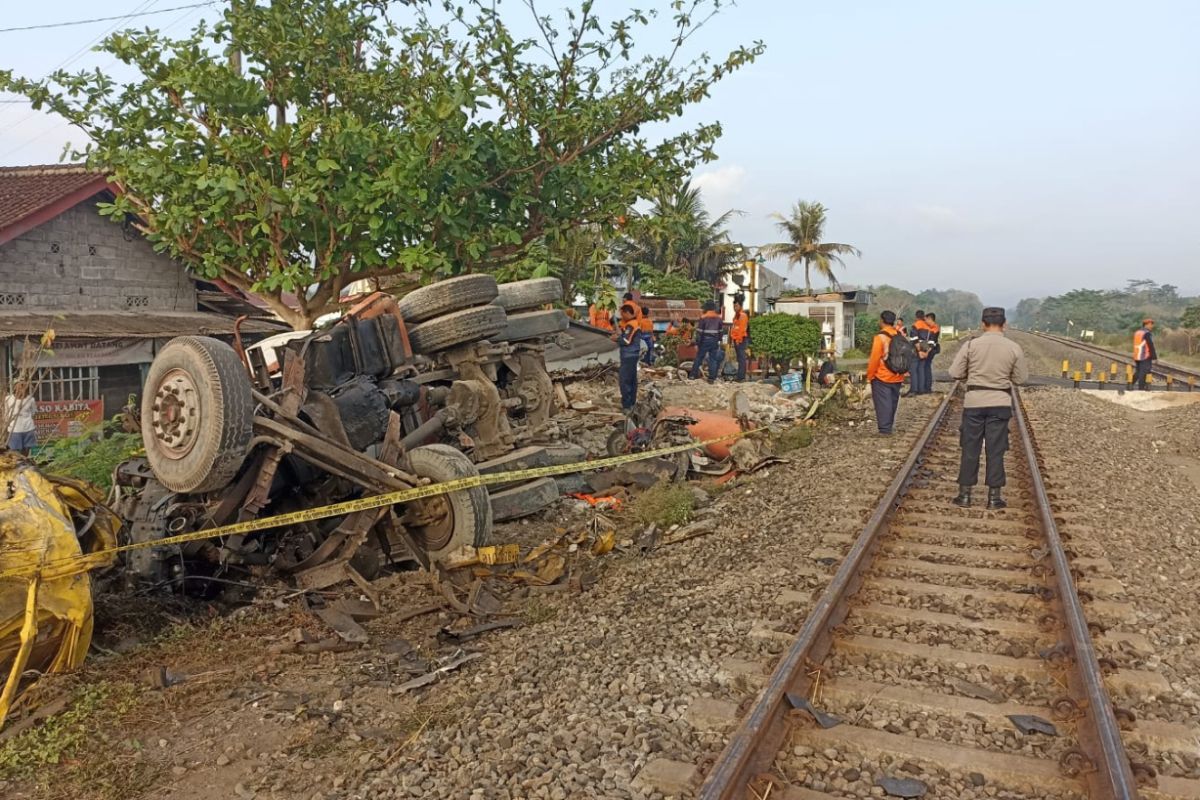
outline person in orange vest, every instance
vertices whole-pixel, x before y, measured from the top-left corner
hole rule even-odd
[[[673,321],[669,321],[667,327],[665,331],[665,335],[672,336],[677,336],[679,333],[679,329],[675,325]]]
[[[631,412],[636,403],[637,389],[637,372],[642,340],[642,332],[636,318],[635,305],[627,302],[620,306],[620,329],[612,336],[619,346],[619,382],[622,410],[627,414]]]
[[[936,318],[936,314],[932,312],[926,312],[926,322],[930,332],[930,337],[933,346],[929,353],[927,360],[928,364],[928,372],[929,378],[926,386],[931,394],[934,381],[933,374],[933,359],[941,352],[940,343],[940,327],[937,323]]]
[[[737,382],[745,382],[747,367],[747,347],[749,343],[748,328],[749,317],[741,302],[734,301],[734,314],[730,332],[730,341],[733,343],[737,359]]]
[[[932,347],[932,335],[924,310],[916,310],[912,332],[915,343],[917,359],[913,366],[911,377],[909,394],[914,395],[928,394],[932,392],[932,374],[929,360]]]
[[[594,303],[589,306],[589,324],[597,328],[605,330],[612,331],[613,327],[610,315],[604,310],[599,308],[597,304]]]
[[[654,334],[653,321],[650,316],[650,312],[648,306],[640,306],[641,316],[638,321],[643,340],[646,344],[647,349],[642,361],[648,365],[653,366],[655,360],[654,343]]]
[[[866,377],[871,387],[872,397],[879,434],[892,435],[903,381],[915,358],[915,351],[910,341],[895,327],[897,319],[893,311],[885,310],[880,314],[880,331],[874,338],[868,364]]]
[[[716,310],[716,305],[712,300],[704,302],[703,313],[696,328],[696,337],[697,351],[688,377],[693,380],[700,376],[702,363],[708,360],[708,383],[713,384],[718,376],[719,364],[719,352],[723,330],[721,315]]]
[[[1140,329],[1134,333],[1133,344],[1133,357],[1135,368],[1135,375],[1134,380],[1138,389],[1144,391],[1148,389],[1148,379],[1152,371],[1153,363],[1157,358],[1156,350],[1152,334],[1155,324],[1153,319],[1145,318]]]

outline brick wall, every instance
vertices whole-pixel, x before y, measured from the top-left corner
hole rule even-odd
[[[135,231],[124,232],[121,226],[100,215],[93,202],[85,202],[0,247],[0,309],[50,309],[112,311],[143,309],[193,311],[197,309],[195,287],[183,268],[168,257],[158,253]]]

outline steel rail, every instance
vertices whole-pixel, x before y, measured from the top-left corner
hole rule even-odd
[[[1085,776],[1092,800],[1131,800],[1138,797],[1137,784],[1099,664],[1086,618],[1040,470],[1034,441],[1020,392],[1014,389],[1014,414],[1028,468],[1041,526],[1047,543],[1057,586],[1057,601],[1062,611],[1073,667],[1068,674],[1068,686],[1084,716],[1084,724],[1078,725],[1077,734],[1082,748],[1092,763]]]
[[[858,587],[892,515],[946,417],[957,386],[941,402],[831,580],[816,601],[804,624],[701,786],[698,796],[702,800],[746,800],[753,779],[772,764],[787,732],[786,716],[792,707],[787,695],[808,692],[810,669],[823,661],[830,647],[832,629],[846,618],[849,601]],[[1019,393],[1014,390],[1014,414],[1027,464],[1057,586],[1056,596],[1062,610],[1074,664],[1067,683],[1085,717],[1079,731],[1080,744],[1089,762],[1082,770],[1093,800],[1135,800],[1138,796],[1134,775],[1103,680],[1084,613],[1038,467],[1037,454]]]
[[[1127,365],[1133,363],[1132,357],[1091,343],[1078,341],[1070,338],[1042,332],[1022,330],[1020,332],[1080,350]],[[1191,379],[1200,380],[1200,370],[1194,370],[1173,364],[1156,361],[1151,373],[1163,377],[1169,377],[1186,380]]]
[[[743,800],[755,774],[772,762],[786,732],[785,717],[791,707],[787,699],[788,692],[804,689],[808,664],[822,660],[829,647],[831,630],[845,618],[848,601],[861,582],[863,572],[878,544],[878,540],[901,496],[913,478],[927,448],[944,421],[952,396],[952,391],[944,397],[860,533],[832,579],[818,599],[791,647],[780,661],[760,695],[701,787],[698,797],[702,800]]]

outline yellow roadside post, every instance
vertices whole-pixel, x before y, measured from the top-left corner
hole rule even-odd
[[[1082,376],[1080,371],[1075,371],[1073,381],[1074,379],[1074,388],[1080,388],[1080,384]]]
[[[1069,374],[1070,368],[1069,360],[1064,359],[1062,363],[1062,377],[1067,378]]]
[[[1105,372],[1102,371],[1098,373],[1098,388],[1102,390],[1105,388],[1106,380],[1107,376]]]
[[[1086,379],[1090,381],[1092,379],[1093,365],[1092,361],[1085,361],[1085,373]]]
[[[1133,366],[1126,364],[1126,381],[1128,386],[1133,386],[1133,379],[1134,371]]]
[[[1114,361],[1111,364],[1110,370],[1112,379],[1115,381],[1118,376],[1118,363]]]

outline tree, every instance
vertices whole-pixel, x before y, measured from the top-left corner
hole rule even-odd
[[[1194,355],[1196,351],[1195,343],[1200,334],[1200,305],[1193,305],[1185,309],[1180,318],[1179,325],[1187,338],[1188,355]]]
[[[640,288],[643,293],[651,296],[675,299],[711,300],[714,296],[714,290],[711,284],[704,281],[693,281],[677,273],[671,274],[665,274],[652,269],[645,268],[641,270]]]
[[[679,273],[690,279],[713,283],[728,266],[740,258],[741,248],[730,241],[727,227],[730,217],[741,212],[729,209],[714,220],[705,208],[699,187],[692,187],[690,180],[665,189],[659,188],[653,196],[651,209],[645,215],[634,215],[629,222],[625,236],[618,246],[619,257],[628,263],[645,265],[665,274]]]
[[[793,208],[790,217],[774,214],[779,229],[787,235],[789,241],[765,245],[762,249],[763,254],[769,258],[786,258],[790,267],[797,264],[803,264],[805,277],[805,294],[812,295],[811,274],[813,269],[833,285],[837,286],[837,280],[833,270],[834,266],[844,266],[843,255],[861,256],[861,252],[854,246],[847,244],[822,242],[827,210],[821,203],[800,201]]]
[[[722,0],[674,0],[664,34],[655,10],[602,21],[590,0],[578,0],[559,17],[541,15],[527,2],[532,38],[515,34],[504,4],[490,0],[270,0],[233,0],[220,21],[175,41],[151,30],[113,33],[98,48],[133,68],[138,77],[123,85],[102,72],[57,72],[33,81],[0,71],[0,88],[29,97],[35,108],[52,110],[86,133],[91,143],[72,155],[111,175],[118,196],[103,212],[139,227],[155,247],[188,264],[197,274],[259,293],[282,318],[299,328],[336,306],[340,291],[353,280],[404,275],[416,280],[471,271],[492,271],[526,258],[530,248],[586,223],[607,227],[634,202],[665,183],[679,183],[701,161],[710,160],[721,126],[710,123],[652,140],[645,130],[672,123],[730,73],[754,61],[763,46],[738,47],[719,60],[689,52],[689,40],[722,7]],[[284,292],[296,294],[298,309],[283,302]]]

